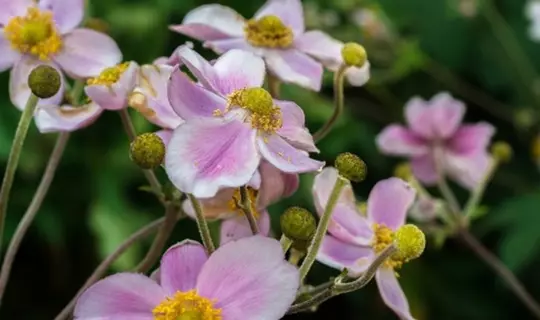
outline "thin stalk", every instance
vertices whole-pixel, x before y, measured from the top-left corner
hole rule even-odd
[[[461,210],[460,205],[456,197],[447,182],[444,171],[443,166],[442,151],[438,148],[436,148],[433,154],[437,176],[437,182],[438,188],[444,198],[449,206],[452,215],[456,220],[457,224],[462,224]]]
[[[190,200],[196,214],[196,220],[201,238],[209,254],[215,251],[215,247],[212,240],[211,236],[206,219],[205,219],[202,207],[200,203],[192,194],[187,194]]]
[[[280,239],[280,243],[282,248],[285,254],[288,251],[291,246],[293,241],[291,239],[284,235],[282,235]]]
[[[485,190],[495,171],[498,166],[499,162],[498,160],[494,159],[490,165],[484,178],[477,187],[472,193],[465,206],[464,211],[464,216],[468,219],[470,218],[480,203],[480,202],[483,197]]]
[[[255,214],[252,209],[252,205],[248,192],[247,186],[244,186],[240,187],[240,193],[242,206],[242,210],[248,221],[251,230],[254,235],[258,234],[260,232],[258,226]]]
[[[276,76],[269,72],[267,75],[267,77],[269,92],[274,99],[279,99],[280,97],[281,82]]]

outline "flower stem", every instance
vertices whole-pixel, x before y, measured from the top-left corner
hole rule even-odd
[[[295,266],[297,266],[300,260],[304,257],[305,253],[305,252],[297,250],[293,248],[290,251],[288,262]]]
[[[209,254],[215,251],[215,247],[212,240],[211,236],[206,219],[205,219],[203,211],[200,202],[191,194],[187,194],[190,200],[196,214],[196,220],[201,238]]]
[[[292,240],[283,234],[280,239],[280,243],[282,248],[285,254],[288,251],[292,244]]]
[[[334,81],[333,85],[334,93],[334,112],[321,129],[314,133],[313,137],[315,142],[319,142],[321,140],[329,133],[343,111],[344,105],[344,76],[348,66],[342,65],[334,74]]]
[[[51,184],[69,138],[70,133],[66,132],[62,132],[58,136],[57,140],[48,162],[40,183],[35,193],[31,202],[22,219],[19,223],[9,246],[3,262],[0,274],[0,304],[8,282],[12,265],[20,245],[28,229],[29,228],[38,212]]]
[[[38,97],[31,93],[19,121],[9,156],[0,191],[0,248],[2,247],[3,231],[4,229],[5,219],[10,193],[14,178],[15,173],[17,169],[21,153],[29,127],[39,100]]]
[[[436,148],[433,153],[435,168],[437,175],[437,182],[438,188],[449,207],[451,214],[455,219],[457,224],[461,226],[463,221],[461,214],[461,210],[460,205],[456,197],[447,182],[444,171],[443,166],[443,162],[441,149]]]
[[[464,211],[464,215],[467,220],[473,215],[475,210],[479,204],[483,196],[488,183],[491,179],[499,164],[498,160],[494,160],[490,165],[485,176],[476,188],[472,193],[465,206]]]
[[[280,97],[281,82],[276,76],[269,72],[267,74],[267,80],[269,91],[271,95],[274,99],[279,99]]]
[[[251,230],[254,235],[258,234],[260,232],[258,226],[257,221],[255,217],[255,214],[252,209],[252,205],[248,192],[247,186],[244,186],[240,187],[240,196],[244,214],[246,217],[248,221]]]
[[[299,269],[301,282],[303,281],[315,260],[327,230],[334,209],[337,203],[342,190],[348,182],[347,180],[338,176],[338,177],[330,195],[324,212],[319,222],[313,238],[309,247],[305,258]]]

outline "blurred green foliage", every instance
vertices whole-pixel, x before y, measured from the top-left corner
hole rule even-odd
[[[346,88],[347,111],[332,133],[320,144],[321,158],[331,163],[337,154],[347,151],[359,154],[369,166],[368,179],[356,187],[359,199],[364,199],[375,182],[390,175],[399,159],[383,157],[375,148],[374,137],[388,122],[401,121],[404,103],[412,96],[418,95],[428,98],[440,91],[448,91],[468,104],[468,121],[489,121],[498,127],[496,138],[508,141],[516,151],[514,160],[500,169],[488,189],[485,203],[488,209],[486,215],[474,223],[473,230],[490,249],[498,253],[536,298],[540,297],[540,281],[536,268],[540,267],[540,212],[539,171],[530,157],[530,141],[538,132],[539,106],[537,69],[540,65],[540,45],[528,39],[523,0],[438,0],[378,1],[356,0],[304,0],[307,27],[323,29],[343,41],[358,41],[366,46],[373,68],[373,78],[365,88]],[[74,133],[49,194],[18,255],[0,314],[1,319],[51,319],[68,301],[99,262],[130,234],[164,213],[152,194],[139,190],[146,183],[142,174],[129,160],[127,138],[124,133],[118,115],[108,112],[89,128]],[[482,262],[457,241],[449,239],[441,249],[429,246],[424,256],[403,269],[401,280],[417,319],[526,319],[530,316],[520,303]],[[187,39],[168,30],[168,24],[179,23],[189,10],[211,1],[195,0],[90,0],[91,15],[106,21],[109,32],[118,42],[126,58],[147,64],[159,56],[168,55]],[[28,136],[9,206],[5,244],[12,234],[36,188],[55,139],[54,135],[41,135],[33,128]],[[316,314],[296,315],[286,319],[334,319],[338,311],[341,319],[392,319],[396,317],[383,304],[373,284],[365,290],[336,298],[322,305]],[[283,97],[296,101],[305,111],[308,124],[312,131],[321,126],[332,111],[330,75],[321,93],[312,93],[293,86],[283,88]],[[7,89],[9,73],[0,74],[2,109],[0,119],[0,161],[5,165],[19,114],[10,104]],[[270,208],[275,218],[288,206],[298,205],[313,209],[311,193],[312,175],[304,175],[297,194]],[[152,240],[147,239],[126,252],[114,265],[110,272],[129,269],[139,261]],[[509,54],[497,33],[505,22],[527,58]],[[372,25],[360,25],[361,10],[367,8],[376,12],[388,28],[386,37],[375,36],[379,30]],[[248,18],[264,1],[228,0],[217,2],[234,8]],[[187,237],[198,238],[195,223],[184,219],[176,228],[171,244]],[[321,283],[337,272],[316,263],[309,281]],[[146,132],[155,129],[138,115],[133,113],[138,132]],[[462,1],[478,5],[475,16],[470,17],[463,14]],[[278,218],[274,220],[274,230],[278,231]],[[195,47],[211,57],[199,44]],[[466,193],[462,192],[458,196],[464,201]]]

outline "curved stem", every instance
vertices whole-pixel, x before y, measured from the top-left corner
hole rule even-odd
[[[240,194],[243,212],[247,219],[251,230],[254,235],[258,234],[260,232],[259,229],[256,218],[255,219],[255,214],[252,209],[252,205],[248,192],[247,186],[243,186],[241,187],[240,188]]]
[[[196,220],[201,238],[209,254],[215,251],[215,247],[213,243],[207,222],[204,216],[203,210],[200,203],[192,194],[187,194],[190,200],[196,214]]]
[[[14,176],[18,166],[20,156],[28,130],[36,108],[39,98],[32,93],[31,93],[20,118],[17,128],[9,156],[0,191],[0,248],[2,247],[3,231],[4,229],[5,219],[10,193],[14,178]]]
[[[345,65],[341,65],[339,69],[334,73],[334,81],[333,85],[334,93],[334,112],[321,129],[314,133],[313,137],[315,142],[319,142],[321,140],[329,133],[343,111],[344,105],[344,74],[348,67]]]
[[[70,133],[66,132],[62,132],[58,136],[57,140],[48,162],[40,183],[35,193],[31,202],[22,219],[19,223],[9,246],[3,262],[0,274],[0,303],[1,303],[10,274],[11,269],[16,255],[20,245],[28,229],[29,228],[38,212],[51,184],[69,138]]]

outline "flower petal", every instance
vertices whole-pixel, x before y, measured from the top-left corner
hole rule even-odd
[[[85,127],[93,123],[104,110],[94,103],[91,103],[83,106],[74,107],[67,105],[60,106],[52,105],[43,106],[39,107],[35,115],[35,122],[38,129],[41,133],[60,132],[71,132]]]
[[[285,82],[293,83],[311,90],[319,91],[321,87],[323,71],[322,65],[311,58],[307,55],[295,49],[291,49],[287,50],[268,50],[265,55],[266,61],[269,69],[280,79]]]
[[[85,87],[85,92],[88,97],[102,108],[109,110],[119,110],[127,107],[129,94],[132,92],[136,85],[138,66],[135,62],[130,62],[128,67],[119,78],[117,82],[110,85],[89,85]]]
[[[31,93],[31,91],[28,85],[28,76],[34,68],[40,65],[48,65],[57,69],[60,74],[62,74],[56,65],[39,61],[29,56],[23,56],[13,67],[10,74],[9,91],[10,97],[12,102],[19,110],[23,110]],[[52,105],[57,105],[61,103],[64,93],[64,77],[62,76],[61,86],[57,94],[50,98],[46,99],[40,99],[37,106]]]
[[[257,143],[262,156],[269,162],[277,168],[286,173],[301,173],[317,171],[323,167],[325,163],[310,158],[306,152],[299,150],[292,146],[287,142],[276,134],[257,137]]]
[[[217,4],[210,4],[201,6],[189,12],[185,17],[181,25],[174,25],[169,28],[172,30],[178,32],[201,41],[223,39],[233,37],[243,37],[244,33],[243,26],[244,28],[245,19],[231,8]]]
[[[0,60],[0,73],[12,67],[21,57],[20,53],[15,50],[11,48],[11,44],[4,36],[2,30],[0,30],[0,53],[1,51]]]
[[[204,215],[206,219],[210,220],[221,219],[229,219],[235,217],[238,213],[238,212],[230,208],[229,203],[233,196],[236,188],[225,188],[218,191],[218,192],[214,197],[202,199],[199,199],[202,206]],[[190,200],[187,199],[183,202],[182,207],[186,214],[192,219],[196,219],[196,215],[193,207]]]
[[[408,183],[398,178],[390,178],[378,182],[371,191],[368,198],[367,207],[367,214],[370,221],[380,224],[383,224],[394,231],[405,223],[406,213],[413,203],[415,199],[416,191]]]
[[[164,142],[165,147],[167,147],[172,137],[173,131],[174,130],[165,129],[164,130],[160,130],[154,133],[162,140],[163,144]]]
[[[484,122],[482,123],[471,125],[463,125],[459,128],[457,130],[449,142],[448,146],[453,153],[462,154],[468,154],[477,153],[485,151],[489,144],[492,137],[495,132],[495,128],[490,124]]]
[[[433,157],[430,153],[422,156],[413,158],[410,163],[413,174],[418,180],[427,185],[433,185],[438,181],[438,177]]]
[[[257,12],[253,18],[258,19],[265,16],[272,15],[279,17],[284,24],[292,29],[296,35],[302,34],[305,28],[304,21],[304,15],[301,0],[268,0]]]
[[[260,156],[256,149],[255,142],[257,132],[242,122],[235,119],[226,120],[219,118],[212,119],[202,118],[189,121],[179,126],[174,132],[168,147],[165,162],[166,171],[170,179],[177,188],[186,193],[190,193],[199,198],[206,198],[214,196],[221,187],[238,187],[246,184],[252,177],[260,162]]]
[[[107,35],[93,30],[82,28],[74,30],[65,36],[63,40],[63,49],[52,59],[64,69],[69,76],[76,78],[85,78],[97,76],[104,69],[115,65],[120,62],[122,58],[122,54],[114,40]]]
[[[0,0],[0,8],[3,8],[0,11],[0,27],[7,25],[9,21],[12,17],[19,16],[23,16],[27,13],[27,9],[32,6],[35,5],[34,0]]]
[[[246,319],[269,320],[281,319],[294,300],[299,286],[299,272],[295,267],[285,261],[283,252],[277,240],[261,236],[252,236],[233,241],[221,247],[212,254],[200,273],[197,285],[198,294],[217,301],[215,306],[222,309],[222,318],[227,319]]]
[[[398,281],[392,269],[384,268],[380,268],[376,273],[375,278],[382,298],[386,305],[390,308],[403,320],[415,320],[410,313],[408,301],[400,286]]]
[[[113,320],[153,320],[152,310],[161,302],[166,298],[165,292],[156,282],[141,274],[129,273],[120,273],[108,277],[96,283],[86,290],[77,301],[74,312],[75,318],[79,320],[93,320],[98,319]]]
[[[189,70],[205,88],[212,90],[216,93],[220,93],[220,80],[218,75],[212,64],[203,58],[202,56],[192,49],[188,47],[184,47],[178,50],[178,52],[180,59],[186,66]]]
[[[265,48],[255,47],[248,43],[244,37],[241,38],[233,38],[217,40],[209,41],[204,42],[203,47],[211,49],[217,53],[221,54],[226,52],[230,50],[237,49],[245,51],[251,52],[259,56],[264,56]]]
[[[294,44],[295,48],[313,57],[322,63],[327,68],[332,71],[336,71],[343,62],[341,52],[343,46],[342,42],[333,38],[322,31],[314,30],[312,31],[308,31],[296,38]]]
[[[355,86],[357,87],[362,86],[368,82],[370,78],[371,75],[370,70],[370,63],[368,60],[361,68],[355,67],[350,67],[345,71],[345,75],[350,85]]]
[[[385,128],[376,138],[376,143],[381,152],[389,155],[410,156],[417,156],[426,154],[428,151],[428,147],[425,141],[406,128],[400,125],[394,124]]]
[[[293,146],[302,150],[309,152],[319,152],[319,150],[316,146],[312,136],[309,131],[305,126],[305,117],[302,109],[295,103],[291,101],[285,101],[275,100],[275,104],[281,109],[283,121],[282,127],[277,132],[278,134]]]
[[[371,248],[359,246],[343,241],[330,235],[326,235],[323,239],[321,247],[317,255],[317,261],[335,269],[342,270],[346,268],[348,269],[351,276],[355,276],[365,271],[369,265],[373,258],[374,254]]]
[[[220,230],[220,245],[223,245],[231,241],[251,236],[253,235],[251,228],[247,219],[245,216],[240,214],[236,217],[230,219],[226,219],[221,223]],[[260,212],[260,216],[257,222],[259,227],[260,234],[264,236],[268,236],[270,229],[270,218],[268,213],[265,209],[264,211]]]
[[[227,95],[236,90],[253,87],[260,87],[263,85],[265,77],[265,65],[263,59],[250,52],[235,49],[227,52],[218,59],[213,66],[216,73],[219,79],[219,87],[221,95]]]
[[[290,196],[298,189],[299,183],[299,178],[297,174],[288,174],[281,171],[266,161],[262,161],[259,167],[259,171],[261,176],[261,183],[257,199],[259,208],[265,208],[283,198]]]
[[[162,257],[160,267],[160,284],[169,297],[178,291],[188,291],[195,288],[198,276],[203,266],[209,258],[205,248],[198,242],[190,240],[184,240],[168,249]]]
[[[43,9],[50,10],[53,12],[54,20],[59,31],[64,34],[74,29],[82,22],[84,14],[84,7],[85,5],[83,0],[41,0],[39,3],[39,7]]]
[[[445,156],[445,168],[449,176],[467,189],[472,190],[484,179],[491,164],[492,160],[491,156],[486,151],[467,155],[460,155],[447,152]]]

